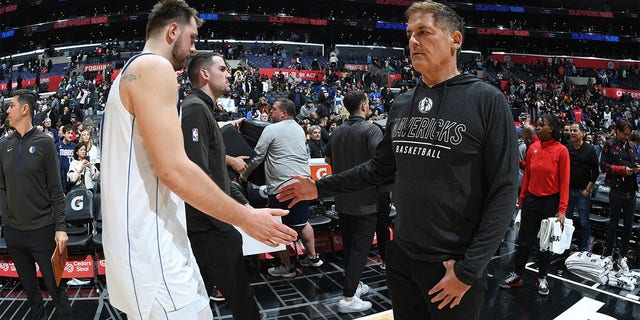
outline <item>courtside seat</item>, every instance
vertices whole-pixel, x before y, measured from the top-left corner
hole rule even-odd
[[[605,224],[609,222],[611,218],[603,216],[591,213],[589,219],[591,222],[596,223],[603,223]]]
[[[92,227],[94,220],[94,213],[93,194],[90,190],[82,189],[75,189],[68,193],[65,198],[65,222],[76,225],[82,225],[85,231],[80,235],[69,235],[67,245],[69,251],[88,251],[93,237],[92,232]]]

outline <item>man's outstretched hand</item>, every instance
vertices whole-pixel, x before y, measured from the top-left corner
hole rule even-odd
[[[279,189],[279,194],[275,197],[281,202],[283,202],[291,199],[292,200],[288,207],[291,208],[297,203],[304,200],[309,200],[316,199],[318,195],[317,189],[315,183],[312,179],[306,177],[295,175],[290,176],[295,182],[288,184],[284,186]]]

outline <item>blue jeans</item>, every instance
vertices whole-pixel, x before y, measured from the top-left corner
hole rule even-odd
[[[577,210],[577,215],[579,224],[579,228],[575,229],[580,232],[580,250],[585,251],[590,251],[591,233],[589,215],[590,217],[591,202],[590,197],[582,194],[583,189],[577,188],[570,188],[570,191],[568,205],[565,217],[573,219],[574,215],[574,210]]]

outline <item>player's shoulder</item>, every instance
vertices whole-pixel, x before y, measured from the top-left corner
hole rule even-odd
[[[148,55],[143,55],[130,62],[130,63],[124,71],[121,77],[126,80],[135,80],[142,79],[145,74],[157,75],[166,74],[175,74],[171,63],[165,58],[161,56],[153,54],[146,54]]]

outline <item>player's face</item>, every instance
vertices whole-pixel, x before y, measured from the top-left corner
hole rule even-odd
[[[179,26],[179,33],[176,40],[175,44],[172,50],[172,59],[171,63],[176,71],[182,69],[190,56],[196,51],[195,46],[195,41],[198,35],[197,26],[195,19],[191,16],[190,23]]]

